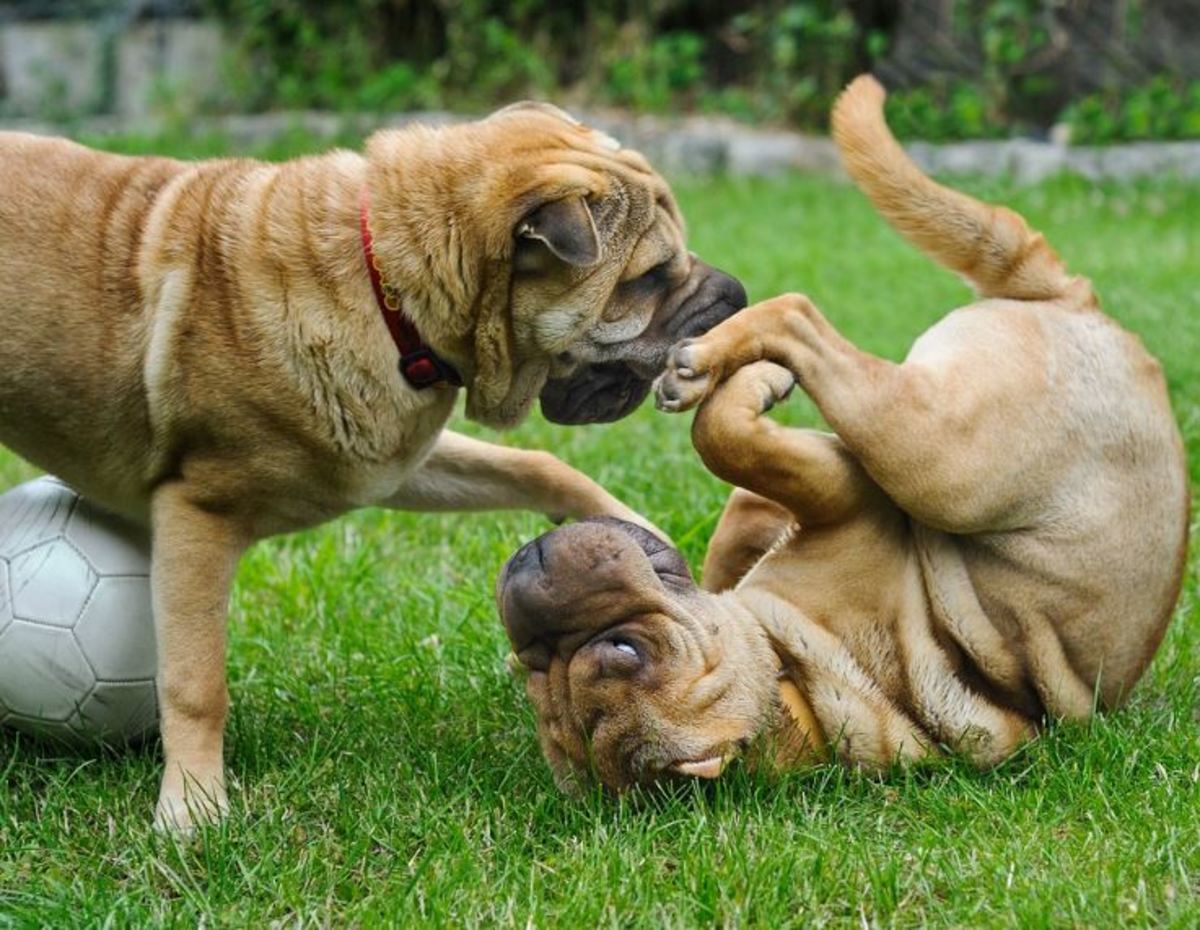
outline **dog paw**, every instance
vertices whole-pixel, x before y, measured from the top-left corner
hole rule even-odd
[[[210,784],[206,791],[194,783],[189,783],[186,790],[175,790],[164,785],[155,808],[154,827],[158,832],[184,839],[192,838],[200,826],[217,824],[227,816],[229,809],[228,799],[223,785]]]
[[[683,412],[695,406],[707,396],[711,389],[713,379],[706,363],[706,354],[701,343],[696,340],[686,340],[673,348],[669,354],[666,369],[655,383],[656,407],[667,412]]]
[[[760,412],[765,413],[773,408],[776,404],[787,400],[796,384],[793,373],[780,365],[764,361],[754,363],[738,371],[732,378],[745,378],[747,382],[753,385],[759,396]]]

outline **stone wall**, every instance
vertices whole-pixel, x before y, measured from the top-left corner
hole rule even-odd
[[[81,115],[113,112],[137,117],[157,108],[182,108],[185,112],[216,99],[219,92],[223,44],[220,26],[201,20],[152,20],[128,24],[115,17],[84,20],[20,21],[0,23],[0,112],[7,116],[57,120]]]
[[[891,38],[886,53],[874,61],[873,70],[890,87],[909,87],[957,81],[974,84],[984,81],[1004,83],[1016,109],[1008,115],[1047,129],[1070,101],[1104,89],[1137,87],[1159,74],[1170,74],[1186,80],[1200,80],[1200,2],[1196,0],[1075,0],[1021,5],[988,0],[857,0],[856,5],[869,20],[872,13]],[[1019,61],[1003,61],[984,47],[988,36],[997,40],[999,22],[1008,22],[1007,30],[1027,48]],[[1020,16],[1027,17],[1027,30],[1014,29]],[[991,28],[980,28],[980,22],[991,19]]]
[[[104,64],[104,43],[94,22],[40,22],[12,23],[0,27],[0,63],[3,67],[3,105],[6,112],[24,115],[67,115],[82,112],[96,112],[104,106],[101,98]]]

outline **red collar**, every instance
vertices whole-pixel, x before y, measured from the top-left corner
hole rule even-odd
[[[384,282],[372,248],[373,240],[368,223],[369,205],[369,192],[364,184],[360,205],[360,228],[363,250],[372,289],[388,330],[400,354],[399,369],[406,381],[416,390],[445,383],[457,387],[462,385],[461,377],[456,370],[424,343],[414,324],[402,310],[397,292]]]

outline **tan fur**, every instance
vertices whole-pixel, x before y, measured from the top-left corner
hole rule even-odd
[[[362,505],[430,509],[535,508],[558,518],[608,514],[640,519],[592,482],[547,454],[504,449],[443,431],[457,392],[446,385],[416,392],[403,379],[367,275],[359,228],[360,193],[367,188],[376,258],[426,342],[462,372],[468,416],[499,427],[522,419],[551,375],[569,379],[592,364],[629,358],[647,380],[663,364],[671,318],[718,276],[686,251],[678,210],[665,184],[642,159],[544,105],[510,107],[485,121],[446,128],[379,132],[361,155],[345,151],[275,165],[244,159],[193,162],[105,155],[63,140],[0,133],[0,322],[0,441],[105,507],[152,526],[165,770],[158,821],[182,826],[225,809],[221,743],[225,716],[224,625],[229,587],[240,552],[258,538],[315,524]],[[567,198],[557,225],[534,237],[534,220]],[[626,286],[654,265],[654,286]],[[557,236],[583,245],[559,250],[584,268],[559,258]]]
[[[880,117],[885,91],[872,77],[862,76],[837,99],[832,116],[832,132],[847,172],[870,198],[878,211],[913,243],[941,263],[967,278],[983,297],[1003,297],[1032,300],[1051,300],[1069,293],[1080,303],[1090,295],[1090,286],[1085,280],[1068,277],[1060,260],[1041,235],[1029,229],[1023,218],[1006,208],[984,204],[932,181],[911,163]]]
[[[699,406],[693,429],[694,446],[712,472],[737,486],[714,537],[705,568],[706,592],[650,569],[672,560],[642,545],[635,529],[595,522],[541,538],[541,570],[515,558],[501,579],[501,606],[517,655],[540,669],[527,686],[541,717],[550,707],[559,725],[541,739],[561,778],[593,772],[614,788],[672,773],[716,775],[733,750],[773,734],[778,766],[805,764],[824,747],[848,763],[878,767],[951,749],[985,766],[1003,760],[1048,718],[1079,719],[1124,700],[1153,656],[1179,593],[1187,538],[1188,486],[1182,446],[1159,367],[1137,340],[1100,313],[1088,282],[1070,276],[1042,238],[1010,211],[985,206],[923,178],[891,137],[881,117],[882,91],[871,78],[859,78],[835,108],[834,131],[850,172],[884,215],[918,245],[974,282],[984,298],[949,315],[919,338],[902,365],[868,355],[846,341],[806,297],[789,294],[757,305],[676,349],[658,388],[660,406],[673,411]],[[799,383],[837,434],[781,427],[762,415]],[[637,646],[638,660],[599,677],[582,659],[614,636]],[[719,708],[692,699],[697,683],[717,680],[728,688]]]

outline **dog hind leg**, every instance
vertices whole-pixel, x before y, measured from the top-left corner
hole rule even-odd
[[[715,593],[732,589],[759,560],[778,543],[781,538],[796,522],[795,517],[788,509],[765,497],[741,488],[735,488],[727,501],[717,525],[709,541],[702,571],[702,588]]]
[[[1020,526],[1033,517],[1021,508],[1036,504],[1047,482],[1061,472],[1055,421],[1061,419],[1045,382],[1051,366],[1040,329],[1029,317],[1044,310],[1009,303],[953,315],[921,339],[908,361],[898,365],[862,352],[841,336],[807,297],[790,293],[753,306],[700,337],[676,346],[658,386],[659,405],[667,410],[683,410],[700,402],[741,367],[766,359],[786,367],[809,395],[854,458],[898,506],[923,523],[950,532],[975,532]]]

